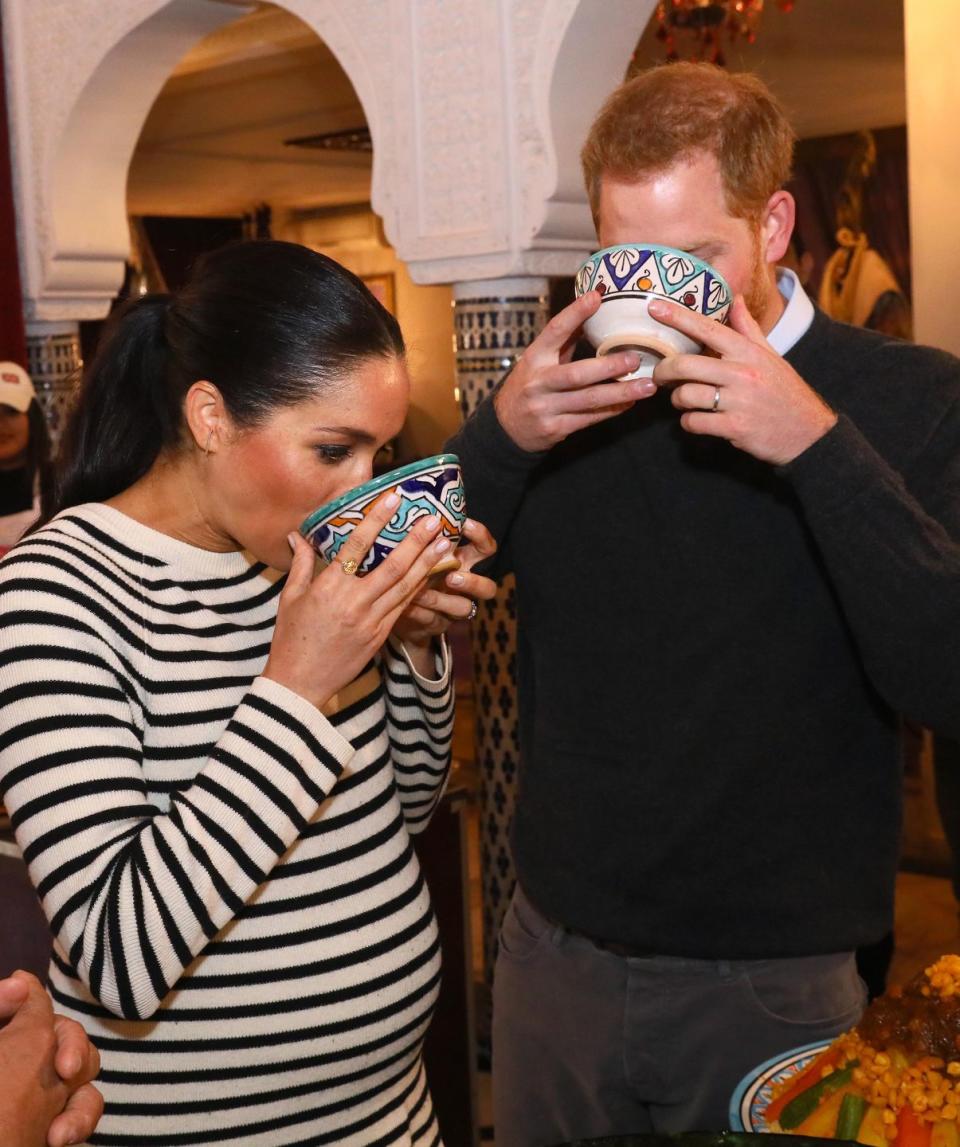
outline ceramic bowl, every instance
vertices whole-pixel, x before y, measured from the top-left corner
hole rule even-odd
[[[394,515],[377,536],[357,572],[357,577],[369,573],[401,542],[418,519],[431,514],[439,515],[442,533],[452,541],[450,555],[437,564],[433,573],[455,567],[457,560],[453,553],[460,540],[465,514],[465,501],[462,474],[458,457],[452,454],[441,454],[411,463],[380,475],[315,510],[300,526],[300,531],[325,563],[332,563],[354,528],[363,521],[377,499],[387,491],[394,490],[402,499]]]
[[[578,297],[593,288],[602,294],[601,308],[584,324],[584,332],[600,356],[622,350],[636,350],[641,356],[640,366],[624,378],[650,377],[661,359],[679,353],[700,353],[702,344],[648,316],[647,307],[650,298],[666,298],[721,322],[725,322],[732,300],[732,294],[726,281],[708,264],[686,252],[651,243],[613,245],[598,251],[583,263],[576,276],[575,289]]]

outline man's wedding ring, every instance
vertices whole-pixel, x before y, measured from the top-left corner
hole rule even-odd
[[[718,412],[721,395],[721,391],[719,387],[715,387],[715,390],[711,407],[710,408],[710,412]]]
[[[351,558],[340,562],[342,572],[348,575],[355,575],[359,567],[359,562],[355,559]]]

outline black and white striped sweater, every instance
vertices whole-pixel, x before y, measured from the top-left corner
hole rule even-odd
[[[328,717],[288,689],[260,676],[268,654],[282,579],[239,553],[211,553],[169,538],[102,504],[67,510],[0,561],[0,777],[4,801],[56,939],[50,981],[56,1009],[81,1021],[101,1051],[106,1113],[91,1143],[133,1147],[192,1147],[196,1145],[435,1144],[439,1138],[419,1053],[438,987],[440,960],[436,925],[410,837],[425,826],[442,792],[449,760],[452,696],[446,651],[437,681],[422,680],[393,646],[339,697]]]

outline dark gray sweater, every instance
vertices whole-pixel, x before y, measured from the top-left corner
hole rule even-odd
[[[834,322],[818,311],[812,326],[786,358],[841,415],[838,425],[790,465],[776,470],[717,439],[688,435],[663,393],[539,456],[519,451],[502,429],[488,400],[447,446],[462,458],[470,514],[488,525],[501,543],[496,570],[517,575],[522,760],[513,844],[520,881],[542,912],[580,931],[670,954],[712,958],[758,958],[846,950],[877,939],[891,927],[893,883],[899,844],[901,774],[898,712],[955,736],[960,732],[960,360]]]

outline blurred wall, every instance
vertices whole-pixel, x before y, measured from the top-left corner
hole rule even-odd
[[[960,178],[960,147],[955,124],[960,120],[960,76],[953,37],[958,9],[957,0],[904,0],[907,87],[910,220],[913,279],[914,333],[916,340],[960,355],[960,330],[952,306],[960,254],[960,236],[955,207]]]
[[[410,413],[399,446],[401,460],[438,452],[444,440],[457,429],[460,421],[455,392],[451,287],[446,285],[422,286],[415,284],[382,233],[378,217],[367,208],[345,208],[293,211],[274,215],[273,237],[298,242],[329,255],[362,278],[374,277],[373,287],[378,294],[382,286],[392,289],[393,312],[399,320],[407,345],[412,388]]]

